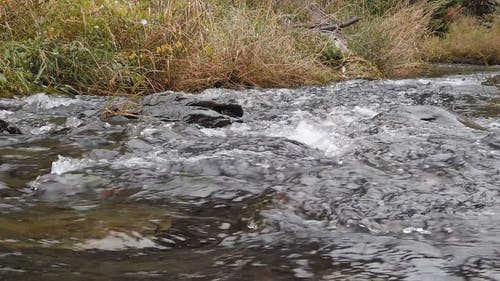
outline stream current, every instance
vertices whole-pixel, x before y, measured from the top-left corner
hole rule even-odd
[[[371,81],[357,80],[316,87],[240,91],[213,89],[201,92],[199,99],[218,97],[236,100],[245,111],[242,121],[223,128],[211,129],[180,122],[163,122],[156,119],[101,121],[98,114],[107,103],[107,98],[90,96],[62,97],[40,94],[20,99],[0,100],[0,118],[21,129],[23,135],[0,134],[0,280],[500,280],[500,93],[498,87],[480,84],[498,72],[419,79]]]

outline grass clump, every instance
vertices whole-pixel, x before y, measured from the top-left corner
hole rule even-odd
[[[497,23],[493,29],[464,30],[466,23],[450,26],[450,34],[443,37],[450,42],[448,47],[442,39],[431,39],[427,45],[422,44],[428,36],[437,10],[468,2],[464,0],[431,0],[427,1],[399,0],[189,0],[0,0],[0,96],[20,95],[41,92],[85,93],[106,95],[115,94],[128,94],[139,95],[167,90],[196,91],[211,87],[288,87],[323,83],[337,79],[361,76],[384,77],[402,76],[412,73],[425,59],[440,60],[468,55],[477,57],[473,51],[440,53],[436,49],[451,49],[452,42],[458,42],[458,34],[468,31],[471,42],[481,36],[493,39],[482,46],[481,61],[498,62],[498,54],[491,55],[486,49],[498,43]],[[337,23],[357,15],[363,21],[343,31],[350,50],[341,49],[329,35],[303,27],[317,22]],[[430,52],[428,56],[423,56],[423,51]]]
[[[432,62],[468,63],[483,64],[500,64],[500,20],[497,18],[490,23],[482,23],[479,19],[468,16],[464,16],[449,25],[449,32],[440,37],[437,36],[429,38],[424,47],[427,59]]]
[[[140,0],[88,0],[68,1],[0,0],[0,80],[1,86],[0,95],[27,94],[39,91],[62,91],[72,89],[76,91],[97,94],[132,93],[150,93],[169,89],[194,91],[209,87],[259,86],[264,87],[292,86],[323,83],[336,77],[333,71],[319,61],[319,54],[309,53],[299,48],[298,35],[281,24],[279,15],[268,5],[262,3],[250,9],[245,1],[201,0],[152,1]]]
[[[179,75],[174,88],[182,89],[197,90],[207,87],[230,87],[243,86],[284,87],[315,83],[323,83],[335,77],[333,71],[321,63],[318,58],[318,54],[312,53],[301,47],[295,34],[290,30],[284,28],[278,15],[268,8],[231,7],[219,17],[212,18],[203,25],[208,29],[202,35],[189,39],[188,56],[186,63],[177,64],[176,71]],[[312,36],[303,33],[302,35],[313,41]]]
[[[372,17],[359,26],[350,37],[350,42],[352,50],[373,64],[375,68],[379,71],[381,76],[390,77],[398,77],[408,75],[418,71],[416,67],[423,63],[423,52],[421,47],[421,43],[430,33],[429,27],[435,7],[435,5],[422,2],[413,5],[407,2],[397,4],[388,10],[381,16]]]

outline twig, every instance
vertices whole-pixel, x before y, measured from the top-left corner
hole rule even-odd
[[[323,23],[311,25],[296,25],[293,27],[301,27],[311,29],[318,29],[322,31],[334,31],[347,27],[356,23],[361,19],[357,17],[355,17],[343,22],[338,24],[330,25]]]

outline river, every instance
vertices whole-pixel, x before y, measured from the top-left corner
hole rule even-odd
[[[500,280],[500,93],[498,87],[482,85],[486,78],[500,74],[498,70],[428,78],[372,81],[355,80],[328,85],[293,89],[207,90],[199,94],[198,98],[226,97],[239,103],[245,112],[241,122],[222,128],[204,128],[197,125],[151,119],[102,121],[98,115],[109,99],[92,96],[63,97],[40,94],[18,99],[0,99],[0,118],[20,128],[22,135],[0,134],[0,279],[5,280]]]

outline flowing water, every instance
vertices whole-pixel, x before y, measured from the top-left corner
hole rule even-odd
[[[199,94],[200,100],[227,96],[242,105],[245,111],[242,123],[235,123],[226,128],[210,129],[178,122],[168,123],[154,119],[101,121],[98,114],[106,104],[107,98],[86,96],[58,97],[39,94],[24,99],[0,100],[0,118],[20,128],[24,135],[0,134],[0,280],[465,280],[500,280],[500,94],[498,88],[480,84],[498,71],[421,79],[374,81],[357,80],[318,87],[238,91],[214,89]]]

